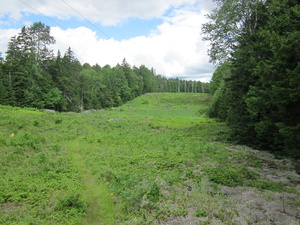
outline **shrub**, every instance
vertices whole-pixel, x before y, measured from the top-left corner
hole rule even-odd
[[[148,199],[153,202],[157,202],[160,198],[161,194],[161,192],[160,188],[155,182],[151,187],[148,193],[147,194]]]
[[[229,167],[229,168],[218,167],[206,166],[203,170],[206,174],[209,180],[210,180],[218,184],[221,184],[227,186],[232,186],[232,187],[236,186],[243,185],[246,180],[252,180],[257,178],[257,174],[253,172],[251,172],[244,168],[233,168]]]
[[[257,180],[255,181],[249,181],[246,183],[250,186],[265,190],[275,191],[278,192],[282,192],[284,187],[284,183],[280,182],[276,182],[267,180]]]
[[[59,210],[63,211],[71,209],[75,209],[79,212],[85,213],[83,212],[85,212],[87,208],[86,204],[81,195],[81,194],[74,192],[72,193],[67,193],[66,195],[58,196],[57,201],[54,208],[57,210]]]
[[[208,216],[208,214],[206,210],[197,209],[195,213],[195,216],[198,217],[204,217]]]

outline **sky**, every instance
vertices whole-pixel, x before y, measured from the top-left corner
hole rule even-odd
[[[51,35],[55,37],[56,45],[49,46],[56,53],[58,48],[63,55],[67,48],[71,47],[77,57],[82,64],[87,62],[91,65],[99,64],[101,66],[109,65],[114,66],[125,58],[131,66],[145,65],[149,68],[154,68],[157,74],[168,77],[177,77],[205,82],[209,82],[215,69],[214,65],[210,63],[207,51],[209,43],[202,41],[201,30],[202,24],[207,21],[206,14],[210,13],[214,6],[212,0],[95,0],[11,0],[1,4],[0,15],[0,51],[4,57],[7,50],[7,45],[11,37],[18,34],[22,26],[29,26],[39,21],[51,27]]]

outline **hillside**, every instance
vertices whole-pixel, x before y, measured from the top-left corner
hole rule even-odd
[[[150,93],[137,98],[120,107],[80,113],[59,113],[40,110],[0,106],[0,224],[7,224],[232,224],[299,224],[300,216],[300,176],[294,170],[300,170],[296,161],[275,158],[272,154],[225,142],[227,130],[224,124],[204,116],[210,99],[208,95],[195,93]]]

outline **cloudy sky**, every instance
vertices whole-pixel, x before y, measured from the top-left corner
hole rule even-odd
[[[87,62],[93,65],[97,63],[101,66],[108,64],[114,66],[125,58],[130,65],[139,66],[143,64],[149,68],[153,67],[158,74],[169,77],[182,77],[209,82],[215,67],[210,63],[207,54],[208,43],[202,42],[201,31],[201,26],[206,20],[205,15],[215,8],[211,0],[84,0],[11,0],[1,5],[0,14],[0,51],[4,57],[9,39],[19,33],[21,26],[28,26],[35,22],[40,21],[51,27],[51,32],[57,42],[52,47],[56,53],[59,48],[63,54],[69,45],[82,63]]]

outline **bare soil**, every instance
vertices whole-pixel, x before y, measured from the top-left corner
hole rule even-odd
[[[208,180],[204,180],[201,184],[195,184],[188,180],[184,182],[183,187],[169,186],[163,181],[157,181],[162,188],[162,194],[167,200],[159,205],[166,210],[161,217],[157,218],[153,217],[148,219],[154,221],[153,224],[180,225],[215,224],[258,225],[270,225],[274,224],[283,225],[300,225],[300,175],[295,172],[294,168],[300,162],[289,159],[277,159],[270,153],[256,150],[242,146],[238,147],[234,146],[228,149],[232,151],[240,151],[241,148],[257,157],[262,163],[260,169],[248,167],[249,170],[255,170],[259,175],[261,180],[266,180],[284,183],[284,189],[280,192],[267,190],[246,186],[230,187],[219,185],[220,190],[215,191]]]

